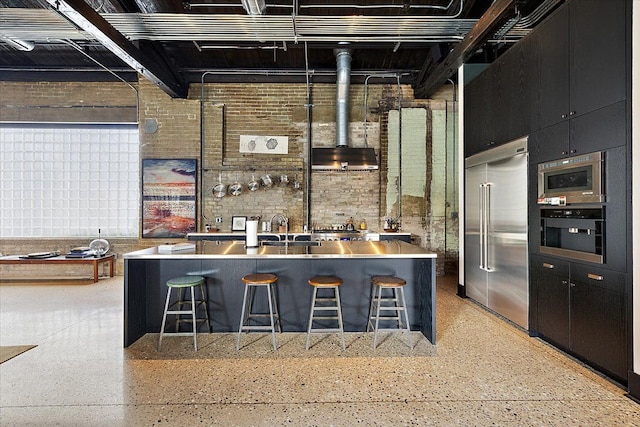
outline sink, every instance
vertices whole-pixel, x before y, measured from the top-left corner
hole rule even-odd
[[[260,242],[260,246],[292,246],[303,247],[320,246],[321,242],[319,241],[278,241],[264,240]]]

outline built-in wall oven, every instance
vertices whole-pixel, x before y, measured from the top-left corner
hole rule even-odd
[[[562,206],[579,203],[601,203],[605,201],[605,195],[603,191],[603,172],[604,152],[595,152],[588,154],[541,163],[538,166],[538,204]]]
[[[601,264],[605,262],[605,252],[606,212],[604,187],[605,157],[602,151],[538,164],[538,203],[540,207],[540,229],[541,233],[540,248],[541,253]]]
[[[547,208],[541,209],[541,253],[565,257],[578,260],[592,262],[600,264],[604,263],[605,231],[605,207],[601,206],[594,207],[556,208]]]

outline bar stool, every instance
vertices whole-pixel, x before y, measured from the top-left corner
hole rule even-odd
[[[375,349],[377,345],[377,335],[378,331],[393,331],[402,330],[407,331],[410,349],[413,348],[408,311],[404,292],[405,280],[401,278],[392,276],[374,276],[371,278],[372,290],[372,295],[369,313],[369,318],[367,328],[368,333],[373,326],[374,333],[373,348]],[[379,328],[379,321],[397,321],[397,328],[387,328],[383,329]],[[380,316],[381,311],[395,312],[395,315],[387,316]],[[383,296],[383,289],[387,289],[391,291],[391,295]],[[401,313],[404,313],[406,323],[403,325]],[[375,324],[372,323],[375,318]]]
[[[281,328],[280,319],[277,306],[277,299],[274,285],[278,279],[276,275],[268,273],[259,273],[246,275],[241,279],[245,284],[245,288],[236,348],[240,349],[241,332],[246,331],[271,331],[274,350],[275,352],[277,348],[275,330],[276,322],[278,327],[278,331],[281,332]],[[255,296],[255,290],[260,287],[266,288],[268,300],[269,313],[253,313],[253,303]],[[250,325],[251,318],[268,317],[270,321],[270,325]]]
[[[315,276],[307,281],[313,288],[313,294],[310,312],[307,334],[306,345],[306,349],[309,350],[309,342],[311,333],[325,333],[340,332],[342,344],[342,349],[345,350],[345,343],[341,307],[340,300],[339,287],[344,282],[341,278],[333,276]],[[314,320],[337,320],[338,324],[338,328],[312,328]],[[336,311],[336,316],[316,316],[315,311]],[[318,296],[318,289],[330,289],[334,291],[331,296]],[[332,305],[322,305],[327,302],[334,304]],[[321,303],[317,307],[316,303]]]
[[[204,284],[205,280],[203,276],[192,275],[173,278],[166,282],[167,289],[167,294],[158,344],[158,351],[161,351],[163,335],[186,336],[193,335],[194,345],[194,350],[197,351],[197,322],[206,322],[209,332],[211,332],[211,328],[208,315],[207,300],[207,296]],[[176,332],[165,332],[166,319],[169,314],[176,315]],[[179,332],[179,326],[181,322],[192,322],[192,332]],[[171,295],[173,289],[177,289],[177,295],[178,299],[174,303],[170,304]],[[204,318],[196,318],[197,310],[201,305],[204,310]],[[185,300],[183,294],[186,289],[190,289],[190,299]],[[196,300],[195,295],[195,289],[197,286],[200,290],[200,300]],[[180,315],[191,315],[190,319],[181,319]],[[190,309],[184,310],[181,308],[185,305],[190,305]],[[176,305],[177,310],[169,310]]]

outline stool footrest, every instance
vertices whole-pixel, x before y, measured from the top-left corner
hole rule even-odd
[[[321,329],[312,329],[309,331],[307,332],[312,333],[328,333],[337,332],[342,333],[342,330],[339,328],[325,328]]]
[[[164,332],[163,334],[164,336],[168,335],[175,336],[188,336],[192,337],[194,333],[190,332]]]
[[[272,327],[270,326],[264,326],[252,325],[250,326],[243,326],[239,329],[242,331],[257,330],[272,331]]]

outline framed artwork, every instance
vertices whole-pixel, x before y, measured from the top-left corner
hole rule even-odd
[[[197,159],[142,159],[142,238],[184,238],[187,234],[197,230],[196,206],[197,202]]]
[[[246,221],[247,217],[243,216],[233,216],[232,218],[232,222],[231,227],[232,231],[245,231],[246,229]]]

